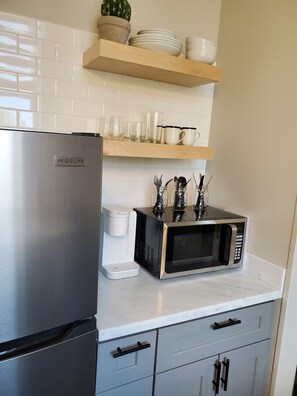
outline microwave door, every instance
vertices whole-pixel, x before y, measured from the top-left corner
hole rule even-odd
[[[212,225],[203,225],[199,227],[195,226],[189,227],[168,227],[166,247],[165,268],[165,273],[190,272],[203,272],[214,267],[217,267],[222,265],[219,259],[221,229],[221,225],[210,224]]]

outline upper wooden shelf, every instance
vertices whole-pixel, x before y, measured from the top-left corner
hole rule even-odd
[[[181,159],[187,159],[185,160],[194,159],[207,160],[212,159],[213,153],[211,149],[207,147],[201,147],[177,145],[156,144],[148,143],[143,143],[129,142],[114,140],[104,140],[103,149],[103,156],[110,156],[132,157],[149,158]]]
[[[83,67],[86,68],[109,72],[124,75],[173,84],[188,87],[192,87],[221,81],[220,80],[220,69],[217,67],[179,57],[172,56],[110,41],[99,39],[97,43],[83,53]]]

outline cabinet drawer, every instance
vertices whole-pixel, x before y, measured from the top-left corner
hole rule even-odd
[[[271,302],[263,304],[257,305],[212,316],[160,329],[158,339],[158,348],[156,368],[156,372],[160,372],[205,358],[225,351],[234,349],[255,342],[270,338],[275,309],[275,302]]]
[[[98,394],[96,395],[105,396],[152,396],[153,392],[152,387],[153,389],[153,378],[152,376],[147,378],[130,383]]]
[[[97,371],[96,394],[134,381],[143,378],[148,377],[153,375],[156,338],[156,331],[151,331],[101,343],[98,345]]]

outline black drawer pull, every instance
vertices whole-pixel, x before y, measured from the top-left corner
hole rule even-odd
[[[230,326],[236,325],[241,323],[241,320],[233,319],[229,318],[227,321],[221,322],[220,323],[216,322],[212,325],[213,330],[216,330]]]
[[[123,350],[119,347],[117,348],[117,352],[116,352],[112,354],[113,358],[117,358],[121,356],[139,351],[143,349],[149,348],[151,345],[148,343],[142,344],[142,343],[138,341],[136,346]]]

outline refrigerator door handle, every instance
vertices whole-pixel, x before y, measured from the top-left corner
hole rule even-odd
[[[57,328],[31,336],[27,337],[14,341],[9,341],[0,345],[0,361],[4,361],[13,358],[36,351],[42,349],[49,347],[54,344],[61,343],[59,342],[65,341],[71,336],[78,326],[86,322],[88,320],[83,320],[64,326]]]

